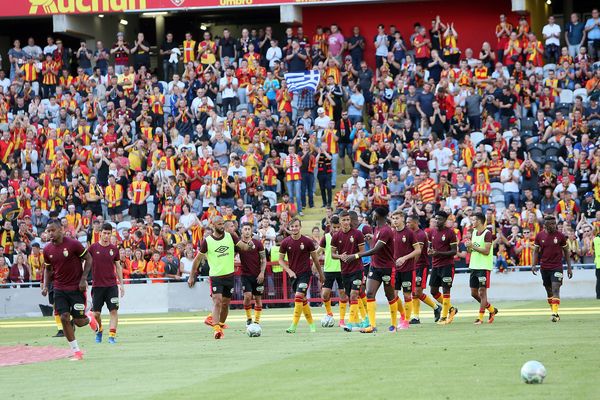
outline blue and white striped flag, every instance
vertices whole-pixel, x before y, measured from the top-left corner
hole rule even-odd
[[[299,92],[305,89],[313,92],[316,91],[318,85],[320,80],[320,72],[317,70],[311,70],[309,71],[300,72],[294,73],[287,73],[284,75],[288,88],[289,92]]]

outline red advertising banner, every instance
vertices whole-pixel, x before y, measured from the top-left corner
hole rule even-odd
[[[348,2],[341,0],[11,0],[5,2],[0,9],[0,17],[43,16],[58,14],[91,14],[129,12],[143,12],[165,10],[178,10],[214,8],[230,8],[254,6],[274,6],[286,4],[293,5],[344,2]]]

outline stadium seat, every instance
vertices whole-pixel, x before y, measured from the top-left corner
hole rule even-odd
[[[470,135],[474,146],[477,146],[481,141],[485,139],[485,137],[483,133],[481,132],[472,132]]]
[[[503,132],[502,136],[505,140],[509,141],[513,136],[512,131],[506,131],[504,132]]]
[[[561,104],[572,104],[574,101],[574,94],[572,90],[567,89],[563,89],[560,94],[560,100],[559,100]]]
[[[546,158],[553,156],[557,156],[559,151],[559,148],[553,146],[546,148],[545,154]]]
[[[521,129],[524,130],[531,130],[533,127],[536,119],[529,117],[525,118],[522,118],[521,121]]]
[[[154,220],[154,224],[156,224],[160,226],[161,227],[162,227],[164,223],[163,222],[162,220]]]
[[[588,97],[587,90],[584,88],[574,89],[573,94],[574,98],[578,97],[576,96],[581,96],[583,100],[584,104],[588,102]]]
[[[271,191],[266,191],[262,194],[269,200],[270,204],[271,208],[272,207],[277,204],[277,196],[275,192]]]
[[[498,182],[493,182],[489,185],[491,185],[492,190],[499,190],[503,191],[504,186],[503,185],[502,183]]]

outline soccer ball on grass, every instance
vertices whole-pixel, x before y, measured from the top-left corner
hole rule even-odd
[[[521,371],[521,377],[524,382],[528,384],[541,384],[546,376],[546,370],[544,366],[540,362],[532,360],[527,362],[522,366]]]
[[[324,315],[321,320],[321,326],[324,328],[329,328],[334,327],[335,323],[335,321],[333,317],[329,315]]]
[[[260,325],[255,323],[251,323],[253,324],[248,325],[246,331],[248,336],[251,337],[260,337],[262,333],[262,329]]]

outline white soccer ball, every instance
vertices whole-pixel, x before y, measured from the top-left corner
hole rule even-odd
[[[521,371],[521,377],[524,382],[528,384],[541,384],[546,376],[546,370],[544,366],[540,362],[532,360],[527,362],[522,366]]]
[[[248,325],[246,331],[248,336],[251,337],[260,337],[262,333],[262,329],[260,325],[255,323],[251,323],[253,324]]]
[[[335,321],[333,317],[328,315],[324,315],[321,320],[321,326],[324,328],[329,328],[334,327],[335,323]]]

